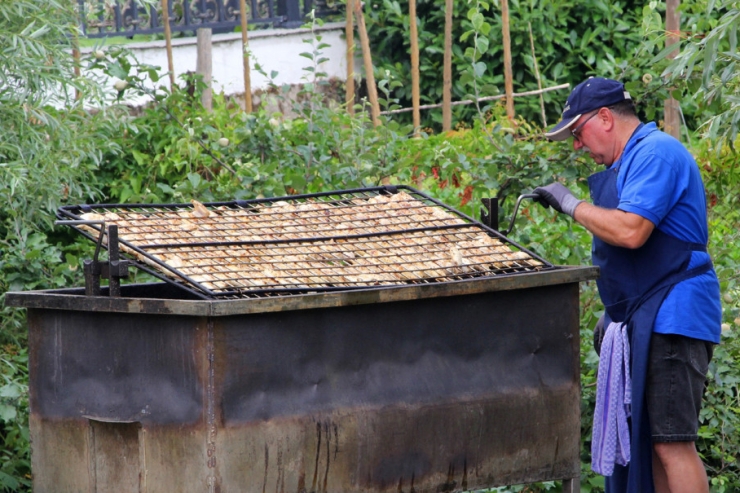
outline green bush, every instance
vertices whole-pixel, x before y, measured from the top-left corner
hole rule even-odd
[[[608,2],[597,0],[578,2],[572,0],[540,1],[510,0],[509,5],[514,87],[516,93],[538,89],[534,62],[536,57],[543,88],[568,82],[573,86],[590,75],[608,75],[614,64],[629,64],[642,41],[641,23],[643,2],[624,0]],[[481,97],[504,93],[504,78],[502,20],[498,1],[454,2],[452,35],[453,41],[452,100],[464,100],[474,92],[464,76],[471,64],[468,49],[475,47],[481,68],[476,75]],[[405,107],[411,107],[411,77],[408,5],[396,0],[375,0],[366,6],[367,25],[377,74],[384,74],[401,83],[392,95]],[[445,11],[439,1],[420,0],[417,4],[420,56],[420,86],[421,104],[441,103],[442,99],[442,85]],[[516,112],[528,120],[541,122],[539,98],[517,98],[515,102]],[[543,96],[549,122],[555,121],[567,92],[547,92]],[[455,106],[452,111],[456,122],[467,122],[476,114],[472,106]],[[439,128],[441,121],[441,110],[423,113],[423,126]],[[482,22],[488,24],[476,41],[467,32],[478,29]],[[534,58],[530,46],[530,26],[535,49]],[[470,9],[479,15],[471,16]]]

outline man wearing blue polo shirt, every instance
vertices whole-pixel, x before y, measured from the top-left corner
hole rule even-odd
[[[707,473],[696,451],[699,412],[714,344],[720,343],[721,319],[719,284],[706,249],[708,237],[704,187],[696,162],[680,142],[657,129],[655,123],[642,124],[636,115],[631,98],[620,81],[592,77],[575,87],[566,102],[561,121],[545,136],[557,142],[572,137],[574,150],[582,149],[606,169],[588,178],[591,202],[580,200],[559,182],[535,189],[541,203],[573,218],[593,234],[592,262],[600,267],[599,293],[605,307],[603,343],[601,348],[592,451],[592,468],[606,477],[607,492],[708,493]]]

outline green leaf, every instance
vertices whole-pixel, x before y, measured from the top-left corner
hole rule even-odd
[[[124,80],[128,77],[128,70],[124,69],[120,62],[116,61],[108,66],[108,72],[111,76],[119,79]]]
[[[148,155],[136,149],[132,149],[132,155],[139,166],[144,166],[149,160],[150,159]]]
[[[475,76],[478,78],[482,77],[485,73],[487,68],[486,64],[483,62],[478,62],[474,64],[473,63]]]
[[[19,388],[17,385],[9,384],[4,386],[0,387],[0,397],[10,398],[14,399],[20,397],[21,393]]]
[[[2,403],[0,403],[0,421],[6,422],[10,422],[14,420],[17,416],[17,411],[15,407]]]
[[[476,50],[480,53],[478,54],[483,54],[488,50],[489,42],[487,38],[482,37],[478,37],[477,39],[476,37]]]
[[[479,31],[481,27],[485,20],[484,16],[478,12],[477,12],[472,16],[471,21],[474,30]]]
[[[468,38],[470,36],[475,34],[475,30],[470,30],[463,33],[460,38],[460,41],[464,43]]]

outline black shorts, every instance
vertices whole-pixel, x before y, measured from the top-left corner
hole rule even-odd
[[[698,440],[698,422],[702,398],[706,387],[708,366],[713,354],[713,343],[678,335],[652,333],[646,387],[646,400],[653,442],[673,442],[694,441]]]

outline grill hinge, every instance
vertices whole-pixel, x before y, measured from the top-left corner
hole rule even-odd
[[[121,261],[118,236],[118,226],[114,224],[106,226],[104,221],[67,220],[63,221],[56,221],[55,224],[85,225],[101,225],[100,232],[97,241],[93,260],[84,260],[83,269],[85,281],[85,295],[90,296],[101,296],[101,287],[100,278],[109,279],[109,297],[121,297],[121,285],[120,280],[129,276],[128,268],[132,263],[126,259]],[[99,261],[99,255],[107,229],[108,261]]]

